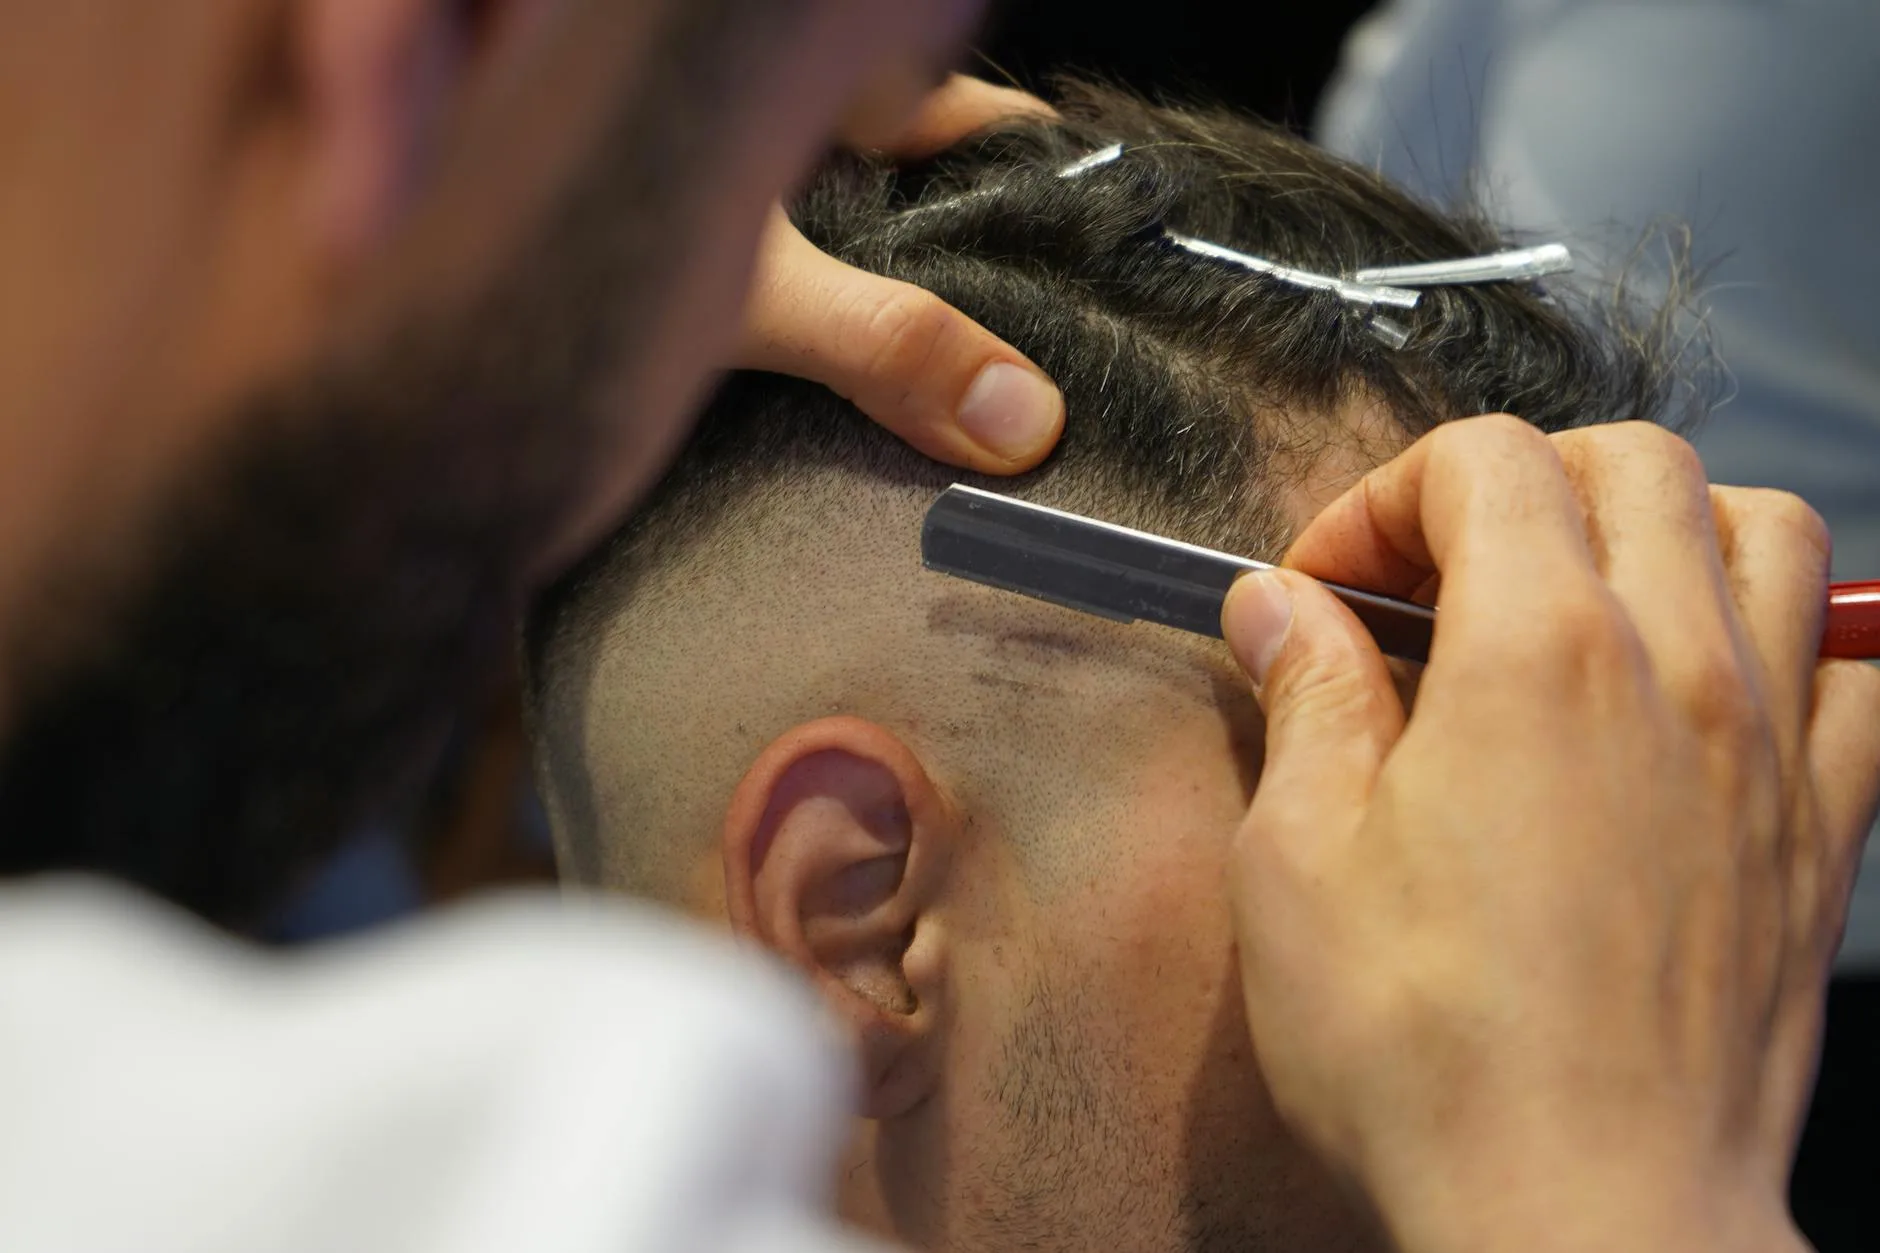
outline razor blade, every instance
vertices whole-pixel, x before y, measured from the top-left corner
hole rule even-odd
[[[922,559],[928,569],[1120,622],[1146,621],[1218,639],[1224,598],[1236,579],[1249,572],[1274,568],[1268,564],[958,484],[948,487],[927,512],[922,532]],[[1366,625],[1383,653],[1409,661],[1427,661],[1437,611],[1429,607],[1336,584],[1324,584]]]
[[[1120,622],[1146,621],[1220,639],[1220,617],[1227,592],[1241,574],[1274,568],[1269,564],[957,484],[946,489],[928,511],[921,536],[926,568]],[[1438,613],[1432,607],[1331,583],[1323,584],[1365,624],[1383,653],[1408,661],[1426,662]],[[1829,585],[1820,651],[1821,658],[1880,659],[1880,580],[1836,583]]]

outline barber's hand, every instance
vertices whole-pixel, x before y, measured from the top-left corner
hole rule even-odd
[[[845,265],[812,246],[777,208],[762,243],[737,366],[796,375],[828,386],[920,450],[938,459],[990,473],[1015,473],[1036,465],[1057,441],[1065,418],[1062,398],[1054,384],[1029,360],[929,292]],[[932,95],[890,151],[898,157],[925,156],[1003,118],[1050,114],[1049,106],[1029,95],[957,75]]]
[[[1257,1052],[1279,1109],[1299,1133],[1369,1197],[1406,1253],[1583,1250],[1767,1250],[1803,1247],[1786,1214],[1785,1185],[1815,1063],[1827,974],[1880,784],[1880,672],[1855,662],[1817,662],[1829,560],[1820,519],[1787,494],[1708,486],[1688,444],[1634,423],[1547,437],[1506,416],[1443,426],[1344,495],[1301,535],[1286,563],[1328,579],[1406,596],[1440,576],[1436,641],[1408,724],[1382,659],[1354,617],[1312,581],[1292,572],[1242,579],[1224,610],[1225,635],[1259,687],[1269,726],[1264,773],[1234,850],[1232,876],[1246,1001]]]

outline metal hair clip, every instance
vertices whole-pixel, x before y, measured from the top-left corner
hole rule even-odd
[[[1058,176],[1065,179],[1075,178],[1093,169],[1115,162],[1125,154],[1125,144],[1118,142],[1083,157],[1060,170]]]
[[[1404,349],[1411,337],[1411,329],[1379,312],[1379,307],[1411,309],[1418,305],[1423,287],[1525,281],[1573,269],[1570,251],[1558,242],[1475,257],[1428,263],[1363,268],[1348,276],[1326,275],[1277,262],[1161,227],[1161,236],[1174,247],[1306,289],[1328,291],[1365,310],[1367,329],[1390,349]],[[1073,179],[1122,159],[1128,148],[1119,141],[1081,157],[1057,171],[1060,179]],[[955,206],[989,193],[972,192],[908,211],[910,216],[935,208]]]
[[[1482,256],[1437,262],[1361,269],[1353,276],[1357,282],[1421,287],[1527,280],[1572,270],[1573,263],[1570,251],[1559,242]]]
[[[1412,334],[1409,328],[1377,311],[1376,306],[1416,307],[1422,287],[1522,281],[1572,270],[1572,255],[1564,245],[1553,243],[1483,256],[1438,262],[1360,269],[1349,279],[1299,269],[1164,229],[1164,236],[1171,244],[1190,252],[1226,261],[1298,286],[1334,292],[1347,301],[1368,308],[1367,326],[1371,333],[1393,351],[1406,347]]]
[[[1367,328],[1373,336],[1393,350],[1401,350],[1407,345],[1411,337],[1410,329],[1397,321],[1380,314],[1373,313],[1367,321]]]
[[[1420,293],[1405,288],[1355,281],[1298,269],[1217,244],[1165,230],[1165,238],[1175,246],[1189,252],[1227,262],[1299,287],[1334,292],[1346,301],[1366,306],[1384,305],[1402,308],[1414,308],[1420,299]]]
[[[1082,157],[1058,171],[1058,178],[1074,179],[1092,170],[1114,162],[1124,155],[1125,145],[1119,142]],[[979,189],[951,196],[902,211],[901,218],[905,221],[938,210],[955,208],[978,201],[991,199],[993,194],[989,189]]]

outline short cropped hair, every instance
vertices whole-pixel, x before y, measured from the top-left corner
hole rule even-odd
[[[1060,121],[1015,123],[969,141],[910,171],[850,155],[826,166],[794,204],[792,218],[815,244],[846,262],[929,289],[1026,354],[1060,383],[1068,412],[1062,444],[1040,469],[994,482],[933,465],[824,389],[769,374],[732,375],[652,498],[619,533],[546,593],[528,623],[525,657],[544,780],[568,875],[598,878],[604,827],[651,819],[663,782],[649,760],[645,779],[612,780],[633,816],[597,814],[579,713],[594,654],[614,640],[633,648],[632,615],[685,613],[685,579],[704,578],[697,537],[778,505],[811,477],[831,473],[855,483],[928,490],[958,479],[1201,543],[1272,558],[1290,539],[1277,499],[1331,445],[1354,436],[1332,416],[1359,404],[1382,415],[1388,430],[1375,462],[1443,421],[1506,410],[1549,432],[1625,418],[1688,426],[1703,408],[1675,305],[1643,309],[1612,287],[1601,298],[1562,283],[1430,288],[1415,309],[1389,312],[1410,331],[1406,344],[1390,347],[1348,302],[1172,247],[1164,228],[1320,273],[1477,255],[1512,246],[1479,212],[1443,213],[1283,130],[1227,111],[1160,106],[1110,88],[1071,83],[1062,92]],[[662,892],[657,829],[608,852],[626,886]],[[1120,140],[1126,155],[1070,180],[1058,175],[1071,162]]]

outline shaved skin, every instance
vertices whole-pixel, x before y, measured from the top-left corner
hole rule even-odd
[[[681,559],[634,591],[586,680],[582,741],[602,831],[603,881],[655,893],[715,925],[727,924],[727,877],[755,873],[749,855],[730,863],[716,855],[727,804],[753,761],[800,727],[839,715],[882,728],[910,751],[962,824],[949,838],[944,889],[909,930],[944,955],[945,976],[924,1005],[944,1026],[932,1089],[894,1117],[858,1120],[842,1183],[843,1211],[856,1223],[916,1248],[969,1250],[1116,1247],[1198,1253],[1250,1249],[1374,1250],[1374,1231],[1283,1129],[1266,1096],[1246,1033],[1221,862],[1259,776],[1264,727],[1244,678],[1220,643],[1146,624],[1118,624],[917,569],[910,548],[882,537],[917,533],[925,492],[811,472],[729,524],[708,524]],[[1296,531],[1395,447],[1387,417],[1355,402],[1275,455],[1283,518]],[[700,649],[702,623],[712,623],[714,647]],[[883,1004],[917,1003],[879,992]]]

